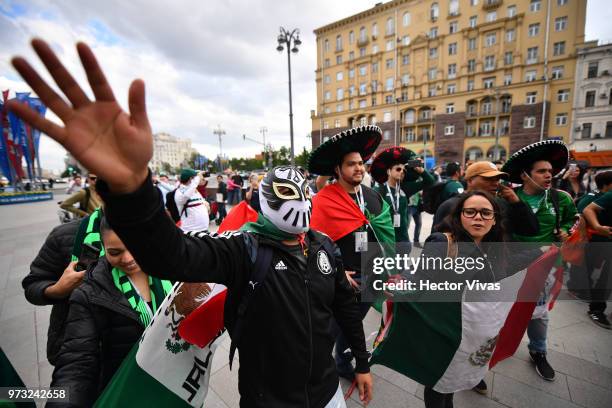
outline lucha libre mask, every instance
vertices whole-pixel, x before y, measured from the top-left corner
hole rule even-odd
[[[294,166],[280,166],[272,169],[261,182],[259,196],[261,211],[276,227],[285,232],[293,234],[298,234],[308,231],[312,209],[310,189],[303,173]]]

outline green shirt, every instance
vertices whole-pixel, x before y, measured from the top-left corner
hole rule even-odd
[[[583,210],[591,203],[604,194],[599,192],[595,194],[589,193],[583,196],[579,201],[577,205],[577,211],[582,214]]]
[[[602,211],[598,213],[598,219],[599,223],[603,226],[612,226],[612,191],[608,191],[593,201],[596,205],[602,208]]]
[[[464,187],[462,183],[456,180],[451,180],[446,183],[443,189],[440,196],[441,197],[440,202],[443,202],[452,197],[464,192]]]
[[[539,234],[532,236],[526,236],[514,234],[515,239],[520,242],[539,242],[546,243],[555,242],[557,239],[554,232],[556,220],[556,216],[550,193],[545,191],[535,195],[527,195],[521,186],[515,191],[519,198],[529,206],[535,214],[538,221],[540,230]],[[560,218],[559,216],[560,228],[567,233],[575,223],[576,208],[569,194],[558,190]]]
[[[396,242],[404,242],[409,241],[408,232],[408,201],[404,192],[400,187],[399,192],[399,206],[397,202],[396,188],[388,187],[387,183],[378,186],[378,191],[386,202],[389,204],[391,212],[391,217],[392,223],[395,212],[399,213],[400,217],[400,226],[394,228],[395,232],[395,238]]]

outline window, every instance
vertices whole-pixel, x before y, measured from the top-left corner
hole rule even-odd
[[[348,108],[349,110],[353,110],[355,108],[354,101],[350,101],[349,104]]]
[[[468,41],[468,50],[475,50],[477,45],[476,40],[476,38],[469,38]]]
[[[377,92],[378,90],[378,84],[377,80],[373,80],[372,83],[372,92]]]
[[[485,37],[485,46],[488,47],[492,46],[496,44],[496,33],[487,33]]]
[[[495,77],[490,77],[492,78],[484,78],[483,81],[483,86],[485,89],[489,89],[494,87],[495,85]]]
[[[360,83],[359,88],[359,95],[365,95],[367,93],[366,84],[367,83]]]
[[[367,40],[367,31],[365,27],[361,27],[360,29],[359,38],[359,42],[362,43],[366,42]]]
[[[406,35],[402,37],[402,45],[406,46],[410,44],[410,36]]]
[[[447,87],[447,94],[452,94],[456,93],[456,84],[448,84]]]
[[[497,19],[497,15],[496,11],[491,11],[486,14],[486,22],[492,22],[496,20]]]
[[[589,61],[587,78],[593,78],[597,77],[598,73],[598,61],[592,61],[594,62],[590,62]]]
[[[378,44],[373,44],[372,47],[372,53],[375,54],[379,52],[379,48]]]
[[[484,102],[482,105],[482,114],[485,115],[491,115],[492,113],[492,103],[490,102]]]
[[[448,78],[451,79],[456,77],[457,71],[457,65],[453,63],[448,65]]]
[[[455,131],[455,126],[453,125],[446,125],[444,129],[444,134],[448,136],[453,135],[454,135]]]
[[[429,58],[437,58],[437,47],[431,47],[433,48],[429,48]]]
[[[408,65],[410,61],[409,55],[403,55],[402,58],[402,65]]]
[[[540,11],[541,7],[541,0],[531,0],[530,4],[529,9],[531,12],[536,12]]]
[[[456,55],[457,53],[457,44],[456,42],[454,43],[450,43],[449,46],[448,51],[449,55]]]
[[[359,99],[359,108],[364,109],[362,108],[366,108],[366,101],[365,99],[361,99],[360,101]],[[366,117],[362,118],[362,121],[367,121]],[[363,123],[360,125],[364,125],[368,123]]]
[[[538,47],[531,47],[527,49],[527,64],[532,64],[537,62],[538,58]]]
[[[408,85],[409,83],[409,74],[403,74],[401,78],[401,81],[402,85]]]
[[[473,91],[475,86],[474,84],[474,80],[473,79],[469,79],[467,83],[467,91]]]
[[[330,82],[330,77],[329,75],[325,75],[324,78],[324,82],[325,84],[329,84],[331,81]]]
[[[337,55],[336,58],[336,64],[342,64],[342,55]]]
[[[535,24],[530,24],[528,27],[528,36],[530,37],[534,37],[538,35],[539,34],[539,30],[540,24],[538,23],[533,23]]]
[[[592,90],[593,91],[587,91],[586,94],[585,103],[585,107],[594,107],[595,105],[595,103],[596,91]]]
[[[515,31],[514,29],[510,29],[506,31],[506,42],[513,42],[515,39]]]
[[[553,55],[556,56],[563,55],[565,52],[565,41],[560,41],[562,42],[558,42],[554,43],[553,48]]]
[[[340,119],[335,119],[334,124],[334,128],[339,128],[340,126]]]
[[[430,85],[428,89],[428,96],[431,97],[436,96],[436,86],[434,85]]]
[[[446,113],[449,114],[453,114],[455,111],[454,103],[449,103],[447,104],[446,105]]]
[[[385,46],[386,51],[392,51],[394,48],[394,41],[392,40],[390,40],[386,42],[386,48]]]
[[[469,27],[471,28],[475,28],[477,24],[477,16],[471,16],[469,19]]]
[[[355,41],[355,36],[354,31],[350,31],[349,34],[349,44],[353,44]]]
[[[336,105],[336,112],[342,112],[343,110],[343,104],[341,103]],[[340,126],[335,126],[338,127]]]
[[[436,21],[438,19],[439,15],[439,7],[437,3],[433,3],[430,8],[430,18],[432,21]]]
[[[338,100],[342,100],[344,96],[344,92],[343,88],[338,88],[337,91],[336,99]]]
[[[329,41],[330,40],[326,39],[324,41],[324,52],[328,52],[329,50]]]
[[[606,122],[605,138],[612,138],[612,122]]]
[[[477,6],[478,4],[478,0],[470,0],[470,5],[473,6]]]
[[[384,112],[383,117],[383,122],[390,122],[392,119],[392,112]]]
[[[582,126],[581,138],[584,139],[590,139],[591,137],[592,124],[590,123],[583,123]]]
[[[329,114],[331,113],[331,109],[329,107],[325,107],[324,112],[325,114]]]
[[[329,123],[326,121],[324,121],[323,124],[323,129],[329,129]]]
[[[331,98],[331,92],[329,91],[325,91],[324,95],[324,99],[326,100],[330,100]]]
[[[390,104],[393,103],[393,99],[392,95],[386,95],[385,98],[385,102],[386,104]]]
[[[506,74],[504,77],[504,85],[507,86],[512,84],[512,74]]]
[[[458,15],[459,13],[459,1],[457,0],[449,0],[449,15],[454,16]]]
[[[567,4],[568,2],[568,0],[557,0],[557,5],[559,6],[563,6]]]
[[[458,30],[458,22],[456,21],[452,21],[454,22],[450,22],[449,27],[449,33],[452,34],[457,32]]]
[[[336,38],[336,51],[342,51],[343,47],[342,46],[342,39],[341,35],[338,35]]]
[[[386,140],[390,140],[391,138],[391,131],[389,130],[385,130],[383,133],[383,139]]]
[[[350,68],[348,72],[349,73],[348,76],[350,78],[354,78],[355,74],[355,70],[354,68]]]
[[[372,69],[372,73],[377,73],[378,71],[378,62],[373,62],[371,65]]]
[[[359,75],[361,76],[365,76],[367,73],[367,64],[363,64],[361,65],[360,65],[358,69],[359,69]]]
[[[558,113],[555,118],[555,122],[556,126],[566,126],[567,124],[568,117],[567,113]]]
[[[510,51],[504,53],[504,64],[507,65],[512,65],[513,63],[513,53]]]
[[[372,28],[372,35],[374,38],[375,39],[378,35],[378,28],[377,23],[373,23]]]
[[[507,7],[507,17],[510,18],[516,16],[517,12],[517,9],[515,5],[512,5]]]
[[[495,69],[495,57],[492,55],[488,56],[485,56],[485,62],[484,69],[485,71],[489,71]]]
[[[570,91],[569,89],[561,89],[563,90],[559,90],[557,94],[557,101],[560,102],[567,102],[569,101],[569,97]]]
[[[366,56],[367,51],[366,47],[360,47],[359,50],[360,57],[362,57]]]
[[[475,72],[476,68],[476,63],[475,59],[471,59],[469,60],[468,61],[468,72]]]
[[[350,85],[349,88],[349,96],[353,96],[357,93],[355,91],[355,87],[354,85]]]
[[[355,57],[354,51],[350,51],[349,54],[349,61],[355,60],[354,59],[354,55]]]
[[[551,79],[555,80],[563,78],[564,68],[563,66],[556,66],[552,68]]]
[[[385,64],[387,69],[390,69],[394,67],[394,60],[392,57],[391,59],[387,59]]]
[[[385,88],[388,91],[393,90],[394,84],[394,82],[393,77],[388,77],[387,79],[386,77]]]
[[[526,104],[530,105],[536,103],[536,98],[537,92],[528,92],[526,95]]]
[[[526,128],[534,128],[536,124],[536,120],[535,116],[527,116],[524,118],[523,127]]]
[[[415,139],[415,135],[414,128],[408,128],[406,131],[406,140],[409,142],[414,142],[416,138]]]
[[[386,35],[390,35],[394,34],[395,30],[394,23],[394,19],[392,18],[388,18],[386,22]]]
[[[487,121],[482,123],[480,129],[480,136],[489,136],[491,135],[492,127],[492,123]]]
[[[325,59],[324,64],[324,68],[326,68],[330,67],[330,61],[329,59]]]
[[[555,31],[564,31],[567,27],[567,23],[568,19],[567,16],[562,16],[564,17],[559,17],[555,19]]]
[[[402,22],[404,27],[408,27],[410,25],[411,21],[411,15],[409,12],[405,12],[403,15]]]
[[[612,88],[610,89],[609,90],[608,94],[609,98],[607,99],[609,99],[608,103],[610,104],[608,105],[612,105]]]
[[[438,34],[438,28],[436,27],[431,27],[429,33],[429,37],[432,38],[436,38]]]
[[[530,70],[526,72],[525,82],[531,82],[536,80],[537,74],[535,70]]]
[[[428,70],[428,79],[431,80],[436,80],[437,73],[437,69],[436,68],[432,68]]]
[[[338,71],[340,72],[337,72],[336,76],[336,80],[338,81],[342,81],[343,79],[343,71]]]

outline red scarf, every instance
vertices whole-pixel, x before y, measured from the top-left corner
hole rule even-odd
[[[327,234],[334,242],[369,222],[354,201],[349,195],[338,183],[334,183],[325,187],[312,198],[313,206],[310,227]]]

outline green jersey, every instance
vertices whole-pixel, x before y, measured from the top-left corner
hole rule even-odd
[[[441,203],[452,197],[460,194],[464,192],[464,187],[462,183],[456,180],[451,180],[446,183],[440,195],[440,203]]]
[[[514,237],[517,241],[524,242],[539,242],[546,243],[555,242],[557,238],[555,234],[556,215],[550,191],[544,191],[535,195],[528,195],[521,187],[515,190],[519,198],[529,206],[537,217],[540,230],[539,234],[532,236],[526,236],[515,234]],[[558,190],[559,206],[559,222],[561,230],[568,232],[574,224],[577,211],[575,206],[569,194]]]
[[[396,242],[404,242],[409,241],[408,232],[408,200],[404,191],[400,188],[395,188],[391,187],[386,183],[378,186],[378,191],[385,201],[389,204],[391,211],[391,216],[392,222],[394,221],[396,216],[399,216],[399,226],[394,226]]]

